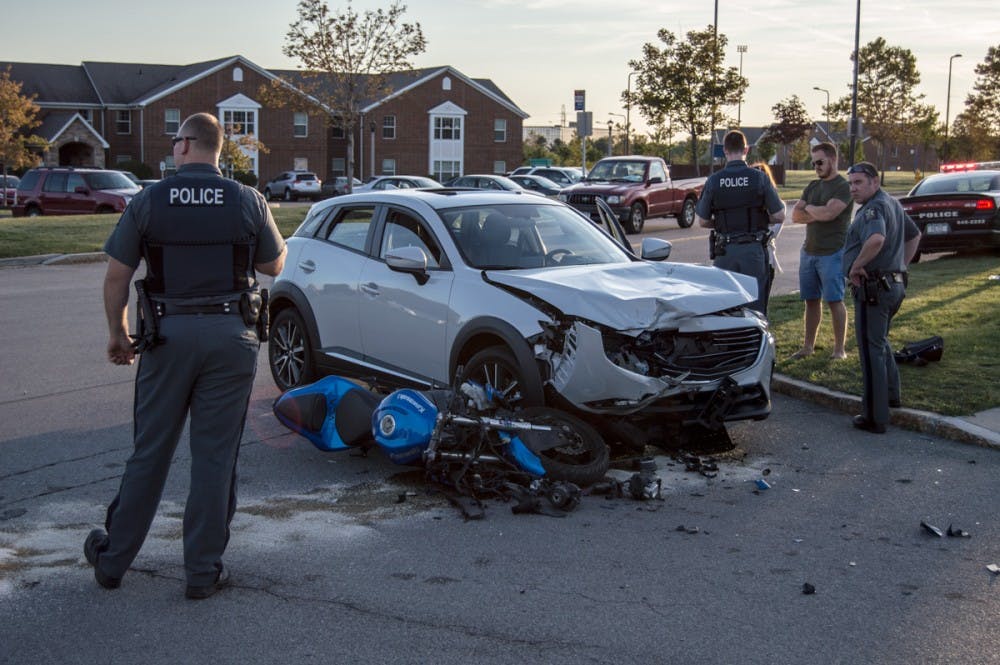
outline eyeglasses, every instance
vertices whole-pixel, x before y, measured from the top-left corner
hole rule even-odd
[[[814,168],[821,167],[826,163],[826,160],[820,159],[819,159],[812,162],[812,165]]]
[[[175,137],[171,139],[171,143],[175,146],[182,141],[197,141],[197,138],[193,137],[181,136],[183,137]]]
[[[858,173],[863,174],[870,178],[878,178],[878,173],[872,164],[865,162],[852,165],[847,171],[847,175],[858,174]]]

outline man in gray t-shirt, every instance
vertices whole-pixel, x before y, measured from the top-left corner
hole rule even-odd
[[[880,188],[880,179],[874,164],[861,162],[848,169],[851,196],[861,206],[848,230],[844,248],[843,273],[851,282],[855,312],[855,329],[863,378],[863,413],[854,417],[853,424],[856,428],[876,433],[884,433],[889,419],[889,407],[899,407],[901,402],[899,374],[888,338],[889,327],[905,296],[906,269],[919,244],[920,232],[899,203]]]

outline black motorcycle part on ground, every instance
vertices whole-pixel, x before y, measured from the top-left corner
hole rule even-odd
[[[517,418],[536,424],[561,427],[562,431],[556,435],[559,439],[553,443],[552,433],[538,432],[523,432],[518,435],[528,448],[538,456],[549,479],[568,481],[585,487],[601,480],[608,471],[610,464],[609,450],[603,439],[594,428],[582,420],[562,411],[546,407],[529,407],[516,412]]]
[[[321,430],[327,415],[326,400],[324,395],[317,393],[297,396],[292,398],[279,401],[275,407],[281,416],[307,430],[317,433]]]
[[[380,396],[366,390],[351,390],[345,393],[337,405],[335,415],[335,420],[337,432],[343,442],[349,446],[358,446],[372,438],[372,415],[382,399]]]

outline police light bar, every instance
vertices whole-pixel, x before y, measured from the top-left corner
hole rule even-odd
[[[1000,169],[1000,161],[989,161],[985,162],[961,162],[941,164],[940,169],[940,173],[962,172],[967,171],[989,169]]]

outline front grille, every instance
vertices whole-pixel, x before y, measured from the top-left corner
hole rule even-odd
[[[662,352],[655,355],[660,362],[659,368],[663,373],[678,376],[688,373],[686,381],[710,381],[720,379],[751,367],[760,353],[763,333],[759,328],[754,327],[692,334],[676,333],[663,333],[673,339],[673,351],[665,357]]]
[[[596,194],[576,193],[574,194],[570,194],[567,201],[572,205],[595,205]]]

